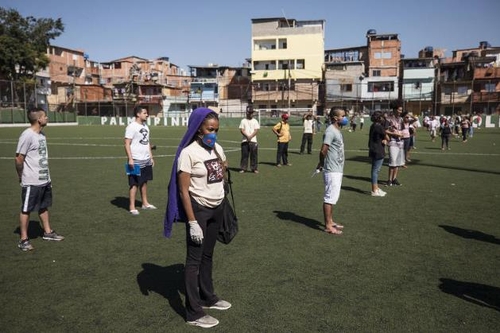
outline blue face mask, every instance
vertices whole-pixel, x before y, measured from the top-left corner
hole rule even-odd
[[[215,133],[209,133],[202,136],[202,141],[207,147],[212,148],[214,147],[217,139],[217,134]]]
[[[342,120],[339,121],[339,125],[344,126],[346,126],[348,123],[348,118],[344,116],[342,119]]]

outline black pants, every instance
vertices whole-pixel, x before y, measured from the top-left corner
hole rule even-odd
[[[255,142],[242,142],[241,145],[241,157],[240,166],[241,170],[247,170],[248,162],[249,156],[250,158],[250,165],[251,171],[253,171],[257,170],[258,160],[258,144]]]
[[[186,223],[186,236],[187,252],[185,270],[186,302],[186,321],[192,321],[196,320],[206,315],[201,306],[210,306],[214,304],[219,300],[214,291],[212,276],[212,260],[214,249],[217,239],[217,235],[221,225],[223,216],[222,211],[222,204],[215,208],[207,208],[191,200],[195,216],[203,232],[204,238],[202,244],[198,245],[191,240],[189,232],[189,223]]]
[[[282,142],[278,142],[277,150],[277,154],[276,163],[279,164],[287,165],[288,163],[288,142],[284,143]]]
[[[469,128],[465,128],[463,127],[461,128],[462,130],[462,140],[465,141],[467,140],[467,135],[469,131]]]
[[[310,154],[312,153],[313,135],[312,133],[303,133],[302,140],[300,148],[300,153],[303,153],[305,148],[307,142],[307,150],[308,154]]]
[[[449,139],[450,135],[441,135],[442,145],[441,143],[441,147],[443,150],[446,146],[447,150],[449,147]]]

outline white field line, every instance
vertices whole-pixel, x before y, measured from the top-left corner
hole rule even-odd
[[[95,143],[97,144],[81,143],[53,142],[58,139],[67,141],[69,138],[52,138],[48,145],[50,150],[50,146],[99,147],[123,147],[123,144],[109,144]],[[468,153],[459,153],[448,151],[444,152],[440,151],[434,152],[412,151],[411,155],[436,155],[475,156],[488,156],[493,157],[500,156],[500,154]],[[84,156],[62,157],[48,157],[52,160],[84,160],[89,159],[89,160],[112,159],[124,159],[124,154],[119,156]],[[172,154],[154,154],[155,158],[173,157],[178,146],[164,145],[155,145],[159,148],[172,148]],[[224,149],[225,153],[229,153],[240,152],[240,146],[235,147],[227,146]],[[13,140],[0,140],[0,145],[17,145],[17,140],[11,139]],[[120,139],[115,137],[103,137],[101,138],[71,138],[71,140],[86,139],[84,140],[93,139],[99,140]],[[345,150],[345,152],[356,152],[364,154],[362,155],[367,155],[367,150]],[[259,146],[259,150],[276,150],[276,147],[263,147]],[[224,142],[232,144],[239,144],[239,141],[220,140],[220,142]],[[0,160],[4,160],[13,159],[14,153],[13,156],[0,156]],[[299,149],[290,149],[292,151]],[[313,149],[313,151],[319,152],[318,151]]]

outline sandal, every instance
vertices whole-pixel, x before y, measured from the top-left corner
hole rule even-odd
[[[333,226],[333,228],[340,230],[342,230],[344,227],[345,226],[334,223]]]
[[[341,235],[343,232],[340,230],[334,227],[330,228],[332,229],[325,229],[324,231],[329,234],[337,235]]]

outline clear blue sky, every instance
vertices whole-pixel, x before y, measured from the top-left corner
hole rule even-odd
[[[210,63],[239,67],[251,54],[251,18],[284,17],[300,20],[326,19],[325,49],[366,45],[365,35],[368,29],[374,29],[379,33],[397,33],[402,43],[402,53],[408,58],[418,57],[418,51],[427,46],[446,49],[448,57],[452,50],[477,47],[480,41],[488,41],[493,46],[500,47],[500,0],[475,0],[471,1],[457,0],[343,0],[255,0],[251,1],[225,0],[201,0],[179,1],[157,0],[137,1],[123,0],[119,1],[99,0],[0,0],[0,7],[17,9],[24,16],[62,18],[65,25],[65,32],[51,44],[76,49],[82,49],[95,61],[104,62],[132,55],[150,59],[168,55],[171,62],[186,69],[188,65],[206,65]]]

